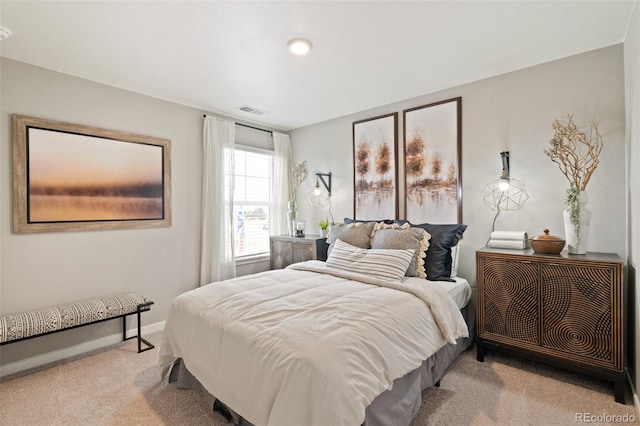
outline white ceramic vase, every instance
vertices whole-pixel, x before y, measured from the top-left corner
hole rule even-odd
[[[564,210],[563,215],[564,219],[565,233],[567,248],[569,254],[585,254],[588,242],[589,233],[591,218],[591,211],[586,208],[588,200],[586,192],[582,191],[579,194],[579,225],[577,231],[575,225],[571,223],[569,210]]]
[[[296,234],[295,223],[298,218],[297,202],[294,200],[290,200],[288,203],[287,219],[288,233],[289,236],[295,236]]]

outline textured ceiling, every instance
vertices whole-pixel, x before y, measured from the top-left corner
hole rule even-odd
[[[160,1],[88,1],[0,1],[0,23],[14,32],[12,37],[0,43],[1,56],[133,91],[284,130],[292,129],[575,54],[623,42],[634,3],[630,1],[500,1],[496,2],[474,1],[443,2],[427,1],[332,2]],[[313,50],[305,57],[296,57],[285,49],[288,39],[305,36],[313,42]],[[236,109],[246,104],[268,112],[258,117]]]

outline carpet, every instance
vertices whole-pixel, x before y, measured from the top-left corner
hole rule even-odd
[[[183,390],[161,379],[157,366],[158,348],[138,354],[135,340],[131,340],[54,364],[4,378],[0,382],[0,424],[14,426],[31,425],[149,425],[228,426],[224,419],[209,408],[201,394],[192,390]],[[639,421],[628,390],[627,405],[615,403],[612,383],[489,351],[483,364],[476,361],[474,350],[467,350],[451,365],[439,387],[426,389],[422,406],[411,426],[438,425],[572,425],[578,423],[603,424]],[[159,346],[161,331],[145,336]]]

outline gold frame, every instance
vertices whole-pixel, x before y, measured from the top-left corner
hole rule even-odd
[[[13,133],[13,233],[22,233],[51,232],[60,231],[80,231],[114,229],[163,227],[171,227],[171,203],[170,140],[124,132],[50,120],[14,114],[12,115]],[[28,188],[28,166],[29,162],[27,145],[28,131],[31,127],[49,131],[71,133],[82,136],[95,137],[113,141],[158,146],[162,148],[163,198],[162,219],[131,219],[72,221],[30,222],[29,217]]]

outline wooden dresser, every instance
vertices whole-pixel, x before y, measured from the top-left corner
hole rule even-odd
[[[565,251],[558,255],[535,254],[532,250],[513,250],[484,248],[476,251],[478,305],[477,310],[477,361],[484,361],[485,348],[504,348],[530,359],[613,381],[616,401],[624,404],[625,330],[625,305],[626,291],[623,274],[624,265],[617,254],[589,253],[582,255],[568,255]]]
[[[281,236],[274,236],[270,237],[270,269],[281,269],[291,264],[309,260],[319,260],[326,261],[327,257],[328,244],[326,242],[326,237],[321,237],[318,235],[308,235],[305,237],[292,237],[285,235]]]

